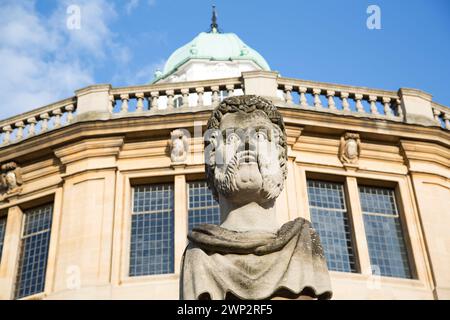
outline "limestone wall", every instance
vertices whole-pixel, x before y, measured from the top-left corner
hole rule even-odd
[[[104,121],[81,122],[25,141],[0,151],[0,163],[13,159],[21,164],[24,182],[22,191],[0,202],[0,211],[8,213],[7,228],[0,268],[0,299],[9,299],[13,297],[24,210],[41,203],[54,202],[54,208],[45,291],[26,299],[178,299],[178,279],[182,254],[187,242],[187,210],[186,181],[203,177],[203,144],[201,136],[194,135],[205,126],[209,111],[194,113],[171,114],[157,117],[133,117]],[[426,127],[354,118],[346,118],[291,108],[280,103],[287,127],[289,149],[288,174],[284,190],[276,203],[280,224],[297,217],[310,218],[306,187],[306,178],[329,179],[344,182],[354,232],[358,269],[357,273],[331,272],[335,299],[450,299],[450,276],[448,270],[450,263],[450,203],[449,134],[436,127]],[[135,277],[128,277],[132,186],[138,183],[173,182],[175,193],[175,274]],[[414,279],[402,279],[372,276],[357,187],[360,182],[395,188],[402,218],[404,222]],[[172,164],[167,148],[170,131],[177,128],[186,128],[191,132],[190,147],[191,152],[184,164]],[[346,165],[338,158],[342,135],[346,132],[358,132],[361,140],[361,153],[356,164]]]

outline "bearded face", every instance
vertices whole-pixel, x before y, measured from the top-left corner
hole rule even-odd
[[[278,143],[280,132],[279,128],[272,123],[264,112],[256,110],[250,113],[240,112],[225,114],[220,124],[219,132],[213,139],[214,150],[210,153],[209,162],[214,165],[214,184],[219,194],[236,203],[248,203],[253,201],[261,203],[276,199],[283,187],[283,175],[280,165],[280,154],[285,151]]]

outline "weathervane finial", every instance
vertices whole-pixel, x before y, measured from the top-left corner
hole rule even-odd
[[[212,7],[213,10],[212,15],[212,21],[210,31],[212,33],[218,33],[219,31],[217,20],[216,10],[216,6],[214,4]]]

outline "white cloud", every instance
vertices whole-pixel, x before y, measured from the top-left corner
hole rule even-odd
[[[139,6],[140,2],[140,0],[127,0],[124,6],[125,11],[127,15],[129,15]],[[156,5],[156,0],[147,0],[147,5],[151,7],[152,7]]]
[[[128,15],[130,15],[134,9],[138,7],[139,3],[139,0],[128,0],[125,5],[125,10]]]
[[[109,23],[117,16],[114,6],[110,4],[105,0],[77,0],[76,4],[81,7],[81,29],[68,30],[66,23],[67,15],[66,8],[74,2],[68,0],[59,2],[57,8],[48,16],[43,16],[36,10],[34,1],[23,1],[3,0],[0,5],[0,73],[0,119],[30,110],[72,95],[76,89],[94,83],[94,73],[96,65],[102,63],[106,57],[112,58],[118,63],[127,64],[131,58],[131,52],[115,40],[115,36],[109,27]]]
[[[125,70],[121,70],[113,76],[112,83],[121,83],[124,85],[140,85],[147,84],[153,81],[154,77],[154,73],[158,70],[163,70],[166,60],[162,59],[155,63],[151,63],[143,66],[136,70],[127,69]]]

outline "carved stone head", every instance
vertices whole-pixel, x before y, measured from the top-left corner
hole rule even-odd
[[[0,193],[12,193],[16,191],[20,191],[20,187],[23,183],[20,167],[14,162],[10,162],[0,166]]]
[[[251,202],[263,203],[276,199],[282,190],[287,171],[286,165],[287,151],[286,137],[284,123],[281,115],[270,101],[257,96],[248,95],[227,98],[216,108],[208,122],[205,138],[205,162],[207,179],[210,189],[217,200],[220,194],[228,200],[237,204],[243,204]]]
[[[359,134],[355,133],[348,132],[341,136],[341,140],[339,152],[339,157],[342,163],[354,164],[358,162],[360,153],[360,139]]]
[[[171,159],[172,162],[182,162],[186,160],[189,149],[189,142],[188,137],[189,133],[185,130],[180,129],[176,129],[171,132],[171,138],[169,142]]]

